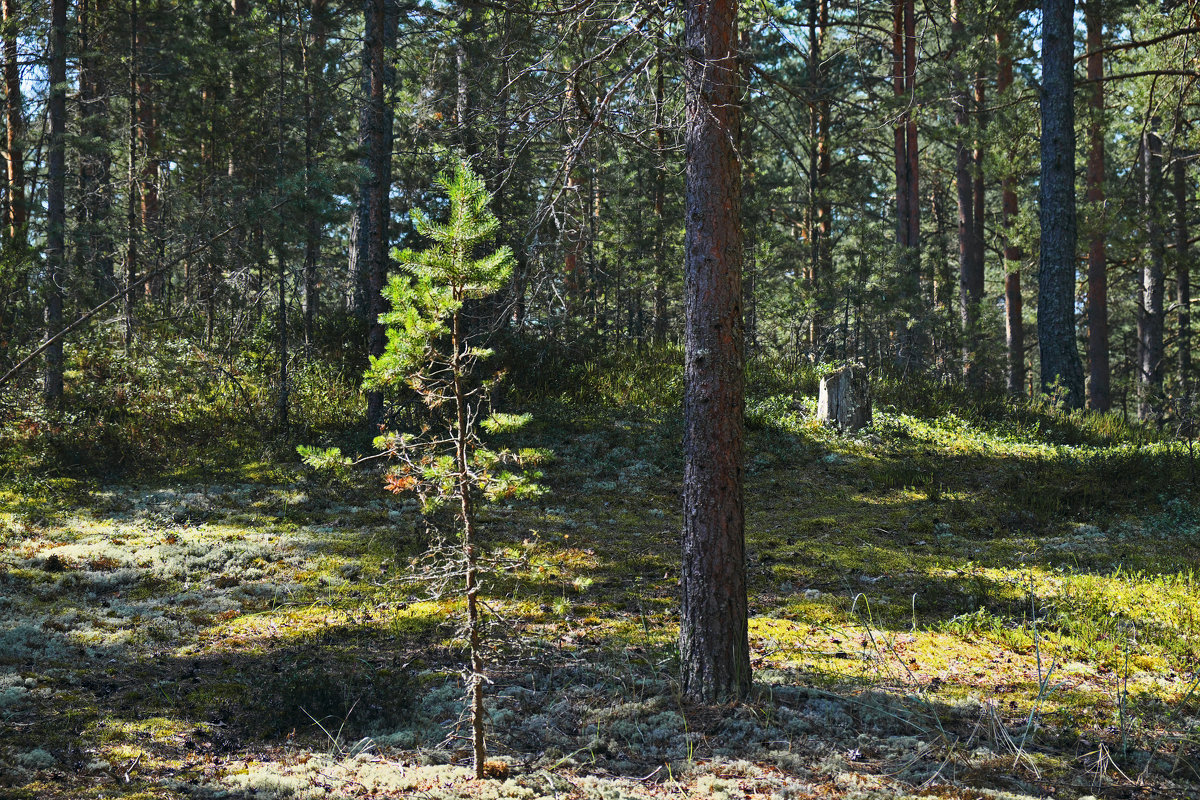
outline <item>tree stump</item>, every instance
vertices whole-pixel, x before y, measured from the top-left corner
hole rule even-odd
[[[856,431],[870,423],[872,418],[872,412],[867,375],[865,369],[859,366],[848,366],[821,379],[817,414],[819,420],[826,424],[835,426],[839,431]]]

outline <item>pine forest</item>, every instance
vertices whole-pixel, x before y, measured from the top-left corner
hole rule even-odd
[[[1200,365],[1190,311],[1200,228],[1200,4],[1119,0],[866,0],[0,0],[0,798],[646,800],[1200,798]]]

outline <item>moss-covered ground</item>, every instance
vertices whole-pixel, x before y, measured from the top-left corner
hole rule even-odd
[[[1200,797],[1200,582],[1195,571],[1200,535],[1200,496],[1187,443],[1110,417],[1071,416],[1043,407],[962,401],[935,388],[880,380],[873,426],[851,436],[817,425],[810,376],[778,367],[751,372],[745,481],[755,697],[739,705],[701,709],[679,699],[676,646],[680,460],[677,368],[649,362],[638,370],[584,369],[576,391],[524,401],[535,421],[516,437],[554,452],[540,501],[485,508],[481,528],[488,552],[489,739],[495,779],[469,781],[461,683],[465,647],[457,633],[462,604],[414,504],[384,492],[378,472],[318,475],[287,459],[127,473],[121,480],[54,478],[13,469],[0,494],[0,796],[16,798],[623,797]]]

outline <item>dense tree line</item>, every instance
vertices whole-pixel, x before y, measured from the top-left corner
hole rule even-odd
[[[3,31],[5,106],[3,360],[9,366],[34,343],[125,286],[120,309],[126,341],[148,333],[151,320],[170,319],[174,330],[214,347],[255,326],[274,325],[292,360],[310,356],[322,330],[357,325],[366,352],[382,353],[381,295],[391,248],[414,238],[408,210],[420,206],[446,147],[464,152],[485,176],[519,263],[507,292],[474,310],[489,322],[584,347],[642,346],[683,337],[684,109],[689,54],[682,11],[670,4],[591,1],[582,3],[252,2],[5,0]],[[865,6],[817,0],[740,9],[738,158],[746,185],[743,209],[747,351],[918,368],[1020,395],[1043,391],[1037,364],[1062,377],[1068,402],[1159,417],[1190,390],[1190,216],[1194,208],[1194,24],[1188,8],[1090,2],[1057,39],[1040,10],[1014,1],[988,9],[902,0]],[[1037,146],[1044,134],[1070,152],[1082,245],[1040,234],[1038,197],[1046,188]],[[1040,62],[1042,34],[1062,43],[1068,95]],[[58,397],[63,358],[57,342],[46,350],[45,393]],[[1087,390],[1068,362],[1086,355]],[[381,397],[371,396],[371,419],[382,414]]]
[[[582,353],[683,342],[685,351],[684,691],[704,701],[736,696],[749,689],[741,498],[741,424],[744,360],[760,354],[928,373],[982,391],[1051,396],[1069,407],[1119,408],[1151,421],[1179,415],[1191,399],[1191,217],[1195,212],[1196,26],[1192,7],[1090,1],[1077,18],[1072,0],[980,6],[909,1],[848,5],[823,0],[739,6],[734,2],[477,2],[282,0],[3,0],[4,158],[0,277],[0,365],[7,381],[31,351],[43,356],[42,394],[53,407],[70,403],[71,334],[87,321],[113,322],[110,346],[127,350],[151,337],[179,337],[219,361],[252,339],[270,344],[277,428],[288,430],[292,367],[349,348],[361,359],[385,353],[386,286],[395,248],[421,244],[413,210],[439,206],[430,178],[457,152],[484,178],[515,264],[502,289],[463,307],[465,337],[499,332]],[[374,427],[388,416],[387,397],[369,390],[364,417]]]

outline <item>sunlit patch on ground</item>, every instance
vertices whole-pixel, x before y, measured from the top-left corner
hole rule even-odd
[[[705,710],[681,703],[677,679],[678,424],[634,409],[586,415],[548,405],[531,435],[557,455],[541,504],[491,507],[481,515],[488,554],[489,736],[495,779],[468,780],[461,683],[460,599],[452,588],[432,598],[439,564],[425,555],[431,535],[408,506],[376,489],[266,469],[260,481],[152,486],[53,485],[36,497],[8,490],[0,507],[0,795],[22,798],[131,797],[731,798],[890,797],[1189,796],[1200,784],[1195,728],[1200,717],[1200,590],[1193,569],[1200,511],[1186,482],[1138,488],[1137,464],[1155,463],[1166,444],[1052,444],[1026,427],[880,411],[873,429],[844,438],[814,425],[807,400],[759,403],[747,458],[747,527],[755,698],[737,706]],[[1090,487],[1106,480],[1122,487],[1107,494]]]

